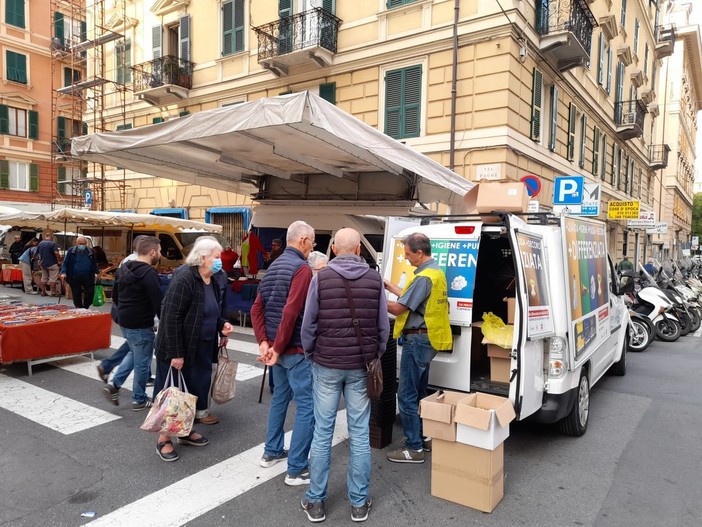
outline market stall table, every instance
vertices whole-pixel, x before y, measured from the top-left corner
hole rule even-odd
[[[0,363],[5,364],[21,361],[26,361],[28,365],[28,374],[32,376],[32,366],[72,355],[87,353],[110,346],[112,320],[110,314],[82,309],[75,309],[62,304],[40,305],[30,305],[18,303],[10,303],[5,305],[0,305]]]
[[[0,277],[2,284],[12,286],[16,283],[22,285],[23,281],[23,277],[21,269],[17,266],[13,265],[4,265],[1,272]]]

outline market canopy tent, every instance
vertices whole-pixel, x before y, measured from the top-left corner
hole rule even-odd
[[[119,227],[131,229],[138,227],[156,230],[160,227],[167,227],[182,231],[186,230],[203,231],[218,233],[222,231],[222,227],[219,225],[154,215],[113,212],[94,211],[66,208],[48,212],[22,212],[0,215],[0,224],[6,224],[23,227],[42,228],[48,228],[54,230],[66,230],[69,226],[78,228],[95,227]]]
[[[432,203],[459,204],[462,197],[472,186],[468,181],[436,162],[384,134],[314,94],[301,92],[196,113],[163,123],[116,132],[97,133],[73,138],[72,153],[86,160],[122,167],[139,173],[251,195],[257,200],[297,201],[332,200],[355,202]]]

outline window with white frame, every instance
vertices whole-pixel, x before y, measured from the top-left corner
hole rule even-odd
[[[29,163],[14,161],[9,161],[9,188],[12,190],[29,190]]]
[[[27,137],[27,114],[26,110],[19,109],[11,107],[8,107],[8,134],[11,135],[21,137]]]

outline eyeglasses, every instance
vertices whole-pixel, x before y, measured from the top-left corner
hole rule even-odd
[[[311,242],[312,244],[312,248],[314,248],[318,245],[313,241]],[[303,237],[302,240],[311,240],[307,237]]]

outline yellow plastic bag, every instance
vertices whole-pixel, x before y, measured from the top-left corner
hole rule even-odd
[[[483,314],[482,332],[485,338],[491,343],[507,349],[511,349],[513,341],[513,333],[514,327],[511,325],[506,325],[501,318],[490,312]]]

